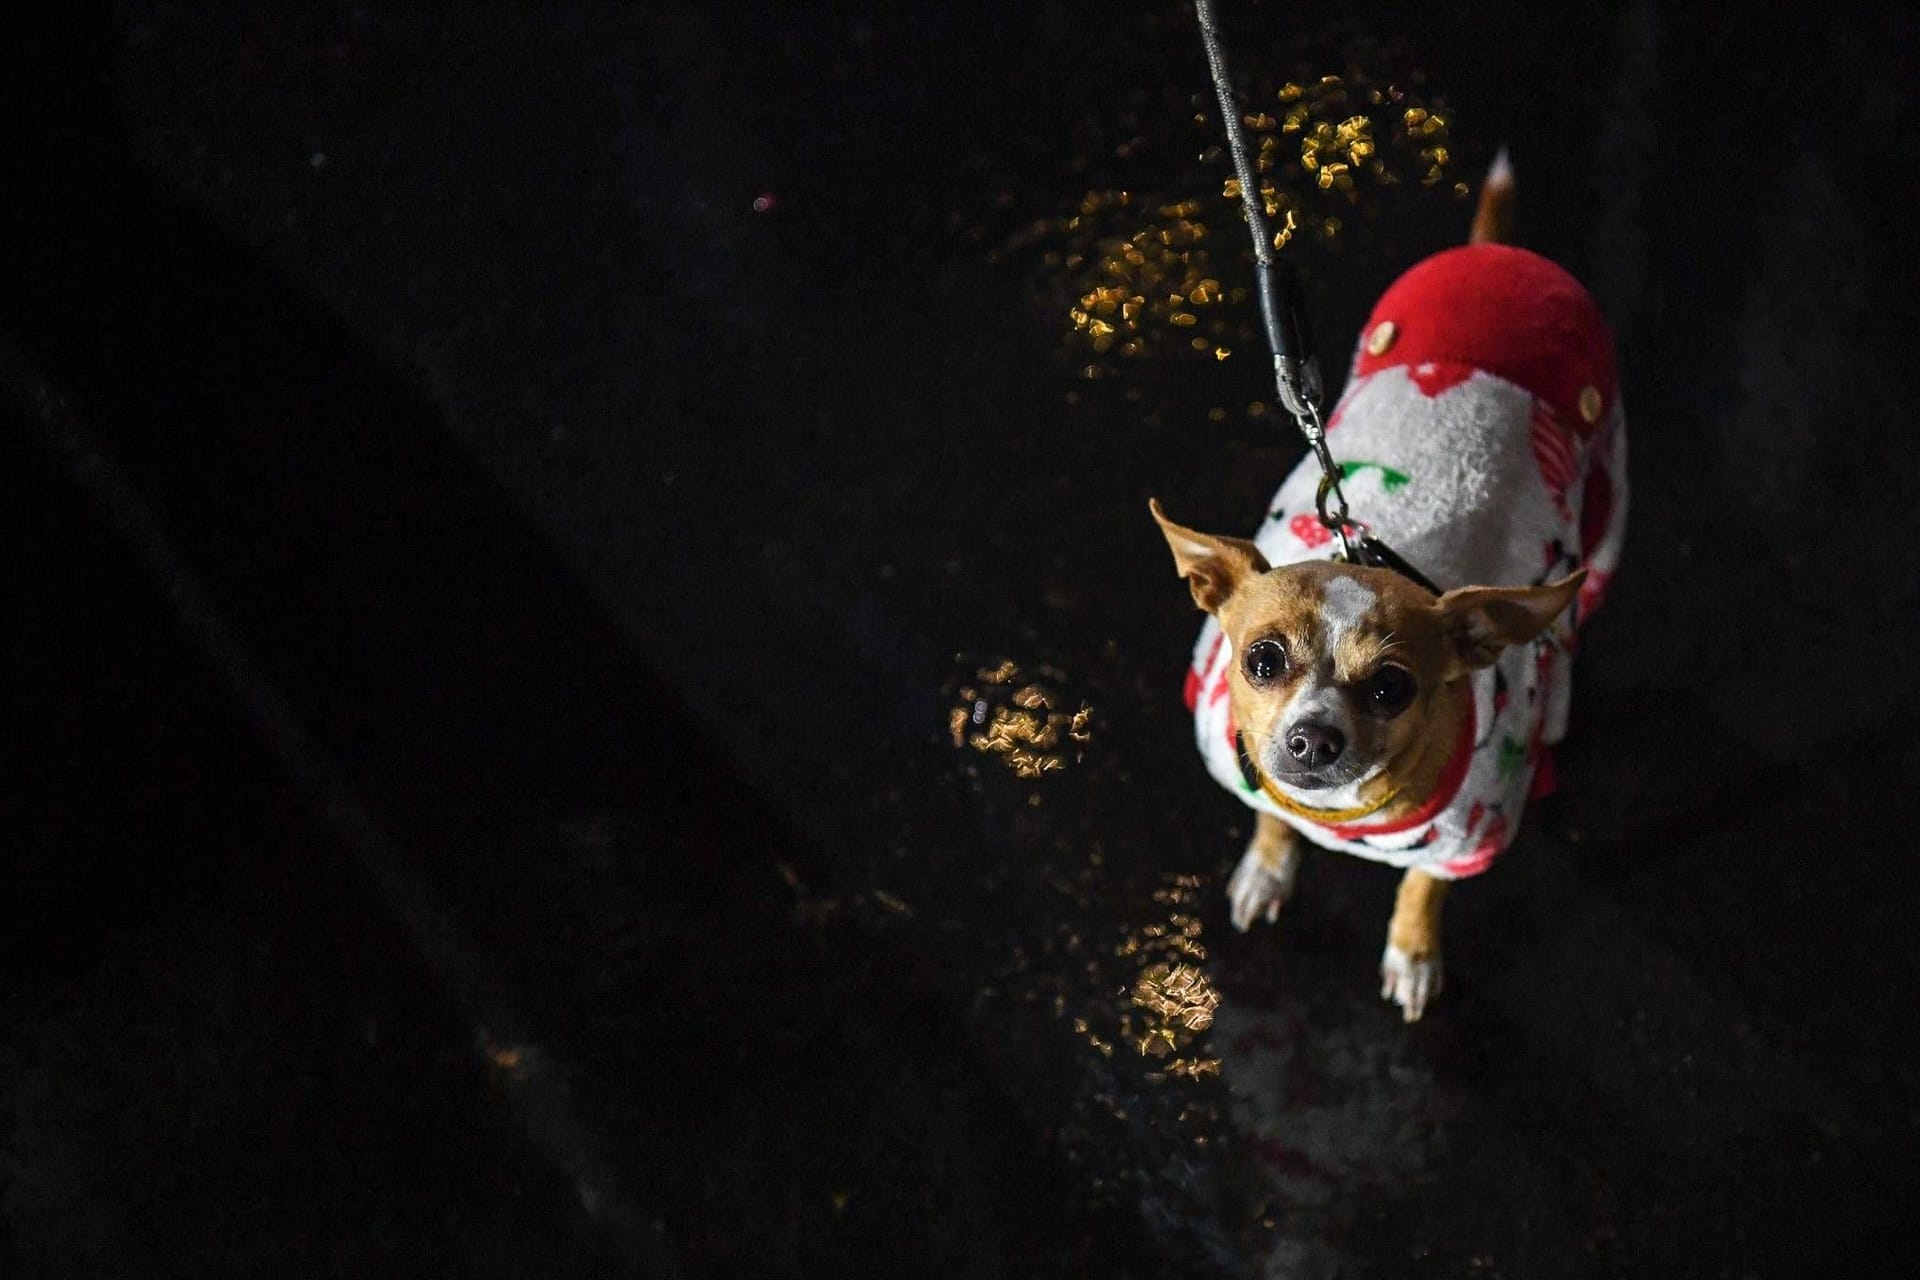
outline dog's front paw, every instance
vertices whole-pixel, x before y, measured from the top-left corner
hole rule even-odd
[[[1382,999],[1391,1000],[1402,1008],[1405,1021],[1410,1023],[1420,1019],[1428,1003],[1439,995],[1443,984],[1441,957],[1438,953],[1415,958],[1399,947],[1388,944],[1381,962]]]
[[[1277,867],[1271,864],[1269,856],[1257,848],[1248,848],[1231,877],[1227,888],[1231,922],[1236,930],[1246,932],[1262,915],[1269,922],[1277,920],[1281,908],[1292,895],[1295,879],[1296,857],[1290,854],[1279,860]]]

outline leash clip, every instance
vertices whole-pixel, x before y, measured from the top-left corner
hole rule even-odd
[[[1364,538],[1371,536],[1367,525],[1350,517],[1348,504],[1340,485],[1340,471],[1327,449],[1322,429],[1305,433],[1324,473],[1316,489],[1315,508],[1322,525],[1337,535],[1341,542],[1343,558],[1352,563],[1361,563],[1351,531],[1359,529]],[[1318,427],[1317,414],[1313,424]],[[1329,509],[1330,498],[1334,505]]]

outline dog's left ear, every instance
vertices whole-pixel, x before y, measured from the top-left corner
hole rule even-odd
[[[1203,534],[1179,525],[1167,519],[1156,500],[1150,500],[1150,510],[1172,550],[1178,573],[1188,580],[1196,604],[1206,612],[1216,614],[1225,602],[1243,582],[1268,571],[1270,567],[1255,544],[1248,540]]]
[[[1474,587],[1457,589],[1440,596],[1436,606],[1444,621],[1452,657],[1459,667],[1453,674],[1492,665],[1506,647],[1536,639],[1573,600],[1587,573],[1582,568],[1559,582],[1533,587],[1508,588]]]

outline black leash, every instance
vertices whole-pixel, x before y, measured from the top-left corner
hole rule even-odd
[[[1315,494],[1319,521],[1339,538],[1345,561],[1392,570],[1438,596],[1442,591],[1370,530],[1365,523],[1352,518],[1341,485],[1341,471],[1329,453],[1321,411],[1323,386],[1301,290],[1291,263],[1276,258],[1260,192],[1245,143],[1240,111],[1232,91],[1212,0],[1194,0],[1208,63],[1220,105],[1246,217],[1252,237],[1262,320],[1273,359],[1278,399],[1294,419],[1324,473]]]

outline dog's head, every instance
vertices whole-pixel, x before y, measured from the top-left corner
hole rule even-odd
[[[1234,715],[1254,762],[1274,781],[1293,790],[1314,791],[1360,783],[1411,759],[1436,740],[1451,744],[1454,721],[1464,707],[1457,682],[1474,669],[1491,665],[1506,647],[1536,639],[1574,598],[1586,571],[1537,587],[1467,587],[1436,596],[1388,569],[1312,561],[1271,568],[1252,541],[1203,534],[1174,524],[1153,501],[1150,507],[1199,606],[1217,617],[1233,653],[1228,683]]]

